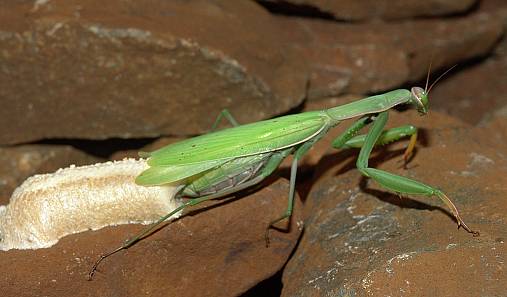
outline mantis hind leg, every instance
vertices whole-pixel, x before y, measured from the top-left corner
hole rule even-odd
[[[229,111],[228,109],[223,109],[219,114],[216,119],[213,125],[212,124],[211,132],[215,131],[218,126],[223,118],[227,119],[232,126],[234,127],[239,126],[238,122],[236,120]]]
[[[456,219],[458,227],[463,227],[467,232],[471,233],[475,236],[479,235],[479,232],[474,231],[468,227],[462,219],[456,207],[450,199],[440,190],[430,186],[414,180],[377,169],[368,167],[368,160],[372,150],[381,135],[388,118],[388,112],[381,112],[376,118],[373,123],[373,124],[365,138],[356,164],[359,171],[364,175],[371,178],[385,188],[399,194],[414,195],[435,196],[442,200],[445,205],[449,208]]]
[[[108,257],[113,255],[124,249],[127,249],[148,235],[152,233],[154,229],[166,220],[181,211],[182,211],[188,207],[194,206],[206,201],[218,198],[224,196],[226,196],[232,193],[253,185],[260,182],[265,176],[259,176],[251,180],[234,188],[229,189],[223,192],[206,196],[191,199],[181,205],[166,215],[162,217],[150,226],[146,228],[132,238],[128,240],[121,246],[105,254],[101,255],[99,259],[95,262],[90,271],[88,275],[88,280],[92,279],[100,263]]]
[[[105,254],[101,255],[99,259],[95,262],[90,271],[88,276],[88,280],[92,279],[100,263],[107,258],[117,253],[122,250],[130,247],[148,235],[152,233],[154,229],[166,220],[181,211],[182,211],[188,207],[194,206],[206,201],[222,197],[224,197],[252,186],[259,183],[273,172],[283,160],[292,150],[291,148],[279,152],[272,156],[260,173],[259,175],[245,182],[220,192],[200,197],[190,199],[166,215],[162,217],[150,226],[146,228],[132,238],[128,240],[121,246]],[[180,195],[184,189],[182,186],[177,194]]]

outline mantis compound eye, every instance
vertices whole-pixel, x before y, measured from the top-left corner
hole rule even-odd
[[[425,90],[419,87],[413,87],[411,90],[411,100],[414,105],[419,113],[422,115],[426,114],[428,110],[428,96]]]

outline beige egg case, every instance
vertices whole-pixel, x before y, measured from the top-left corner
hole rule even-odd
[[[72,166],[59,170],[54,173],[37,175],[30,177],[14,191],[7,206],[0,206],[0,250],[47,248],[57,243],[59,239],[67,235],[122,224],[136,223],[149,224],[155,221],[181,205],[181,201],[175,198],[177,187],[172,185],[147,187],[134,184],[135,177],[148,167],[145,160],[127,159],[120,161],[115,161],[80,167]],[[178,218],[181,212],[169,219]]]

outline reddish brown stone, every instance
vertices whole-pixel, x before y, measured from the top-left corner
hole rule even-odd
[[[458,230],[450,212],[438,199],[412,196],[401,198],[382,189],[376,183],[361,176],[354,168],[357,151],[341,151],[324,156],[316,169],[316,182],[305,204],[305,232],[297,250],[286,267],[283,277],[284,287],[282,296],[323,296],[353,294],[360,296],[398,295],[409,296],[476,296],[482,294],[497,296],[505,296],[507,279],[504,273],[506,227],[504,198],[507,193],[507,157],[495,143],[487,138],[477,141],[479,135],[492,133],[489,127],[472,128],[464,123],[435,112],[420,118],[415,111],[401,114],[392,112],[390,126],[411,123],[423,128],[416,153],[407,170],[400,168],[400,161],[405,143],[395,143],[375,151],[370,161],[371,166],[422,181],[442,189],[455,203],[469,226],[482,232],[480,237],[474,237],[463,230]]]
[[[507,38],[504,37],[496,47],[492,55],[485,59],[476,63],[471,67],[465,68],[449,74],[446,79],[436,85],[431,95],[431,107],[459,118],[471,124],[478,124],[482,122],[486,122],[493,117],[495,112],[503,106],[507,106]],[[505,1],[503,8],[495,11],[498,15],[502,16],[507,25],[507,4]]]
[[[27,178],[35,174],[41,174],[55,171],[60,168],[66,167],[73,164],[78,165],[85,165],[100,162],[100,158],[94,157],[67,145],[22,145],[24,146],[0,147],[0,205],[7,204],[12,191],[18,186]]]
[[[307,77],[305,66],[284,43],[276,23],[271,15],[252,1],[142,1],[54,0],[33,2],[7,2],[0,4],[0,98],[8,99],[0,110],[0,144],[11,144],[46,138],[79,138],[102,139],[113,137],[129,138],[158,136],[162,134],[183,135],[204,133],[209,130],[220,110],[227,108],[243,123],[255,121],[285,112],[304,100]]]
[[[425,76],[431,61],[434,70],[475,57],[483,55],[491,51],[493,47],[502,34],[503,30],[500,15],[493,13],[475,13],[461,18],[420,20],[392,23],[382,23],[350,24],[300,18],[281,18],[280,22],[286,29],[290,42],[308,62],[310,69],[309,99],[315,99],[347,93],[375,93],[398,87],[404,83],[421,79]]]

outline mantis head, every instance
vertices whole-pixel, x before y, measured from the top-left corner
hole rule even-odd
[[[426,85],[424,89],[420,87],[411,87],[411,98],[410,102],[415,106],[417,110],[421,115],[425,115],[428,111],[428,97],[430,92],[433,87],[437,82],[457,65],[452,66],[448,69],[442,74],[428,87],[429,80],[431,68],[431,61],[430,64],[426,80]]]
[[[428,94],[426,90],[421,88],[422,87],[412,87],[411,90],[411,102],[415,107],[417,110],[421,115],[425,115],[428,111]]]

